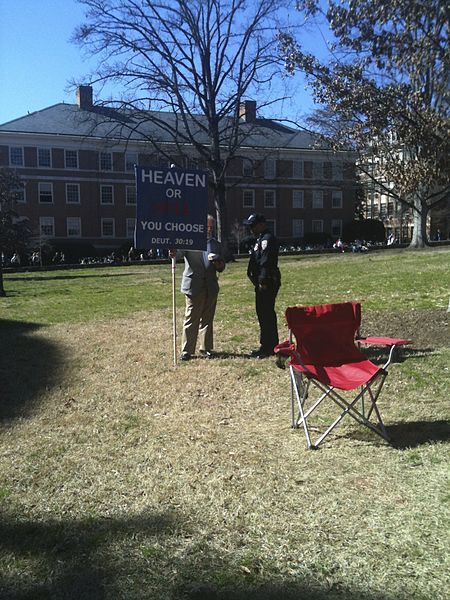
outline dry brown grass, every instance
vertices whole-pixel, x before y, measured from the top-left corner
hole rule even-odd
[[[226,357],[213,360],[198,359],[172,367],[171,309],[147,310],[125,317],[46,326],[15,325],[2,333],[8,376],[2,384],[2,410],[0,424],[0,599],[21,600],[263,599],[342,600],[445,600],[449,583],[448,532],[450,497],[448,486],[448,392],[449,370],[448,317],[443,311],[363,310],[365,333],[410,335],[417,340],[404,361],[393,365],[379,406],[398,441],[394,448],[346,421],[318,452],[306,451],[302,431],[290,430],[289,385],[287,373],[276,368],[273,360],[253,361],[245,355],[254,345],[256,327],[251,305],[244,310],[229,300],[238,292],[224,281],[216,321],[217,348]]]

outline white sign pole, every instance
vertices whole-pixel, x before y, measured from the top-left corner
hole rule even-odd
[[[176,265],[176,256],[171,257],[172,267],[172,294],[173,316],[173,363],[175,367],[177,364],[177,343],[176,320],[176,281],[175,277]]]

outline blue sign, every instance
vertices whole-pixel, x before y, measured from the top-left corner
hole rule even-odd
[[[206,250],[207,241],[208,180],[206,172],[195,170],[186,170],[175,168],[153,167],[145,167],[135,166],[137,198],[136,216],[135,247],[139,249],[162,248]]]

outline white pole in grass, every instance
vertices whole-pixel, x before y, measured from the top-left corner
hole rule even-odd
[[[176,319],[176,279],[175,275],[176,271],[176,255],[171,258],[172,268],[172,305],[173,311],[172,310],[173,319],[173,365],[176,366],[177,364],[177,342]]]

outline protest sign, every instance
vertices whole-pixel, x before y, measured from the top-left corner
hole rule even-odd
[[[205,250],[207,245],[207,229],[208,185],[207,174],[202,171],[173,168],[136,166],[136,183],[137,199],[136,216],[135,247],[141,249],[159,248],[174,249]]]

